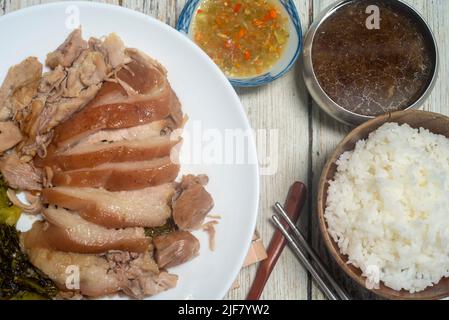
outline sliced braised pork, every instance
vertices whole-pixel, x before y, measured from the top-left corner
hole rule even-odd
[[[56,170],[50,183],[55,186],[64,186],[83,187],[102,188],[111,191],[118,191],[135,190],[158,185],[174,181],[178,174],[180,166],[172,162],[171,157],[165,157],[147,161],[112,163],[106,163],[90,169],[83,169],[67,171]]]
[[[7,183],[10,188],[18,190],[30,190],[34,191],[42,189],[42,174],[41,170],[34,167],[32,163],[21,160],[16,152],[13,151],[8,154],[3,156],[0,160],[0,170],[4,179]]]
[[[183,177],[181,183],[179,184],[180,194],[178,198],[174,201],[173,208],[173,217],[176,224],[181,230],[194,230],[200,228],[204,221],[204,220],[208,213],[214,206],[213,199],[209,193],[205,190],[204,186],[208,181],[207,176],[198,176],[188,175]]]
[[[189,232],[185,231],[176,231],[171,233],[158,236],[153,239],[153,244],[155,248],[155,258],[159,268],[167,268],[182,264],[192,259],[198,255],[200,246],[198,239]]]
[[[163,272],[159,272],[157,266],[149,253],[140,254],[124,252],[110,253],[101,256],[90,254],[80,254],[57,251],[31,242],[23,236],[22,242],[30,261],[34,265],[56,283],[61,291],[75,291],[90,297],[98,297],[123,292],[135,298],[142,298],[149,295],[154,295],[176,286],[178,276]],[[75,288],[78,283],[68,278],[75,265],[79,271],[79,288]]]
[[[117,72],[116,80],[105,83],[94,99],[82,110],[57,128],[55,132],[54,144],[59,148],[74,145],[83,138],[100,130],[129,128],[151,122],[171,118],[174,127],[182,126],[182,114],[179,102],[168,82],[165,71],[157,62],[142,53],[131,50],[126,50],[132,60],[126,67]]]
[[[85,219],[92,222],[110,228],[139,227],[154,227],[164,225],[171,214],[171,200],[175,191],[173,183],[169,183],[133,191],[128,191],[110,192],[103,189],[91,188],[61,187],[56,187],[42,190],[43,202],[55,205],[76,211]]]
[[[149,240],[145,235],[143,228],[109,229],[87,221],[82,218],[76,213],[68,211],[64,209],[58,209],[51,207],[44,210],[43,214],[47,221],[34,223],[32,229],[25,233],[25,238],[37,242],[44,244],[53,249],[66,252],[87,253],[103,253],[112,250],[122,250],[136,252],[145,252],[149,246]]]
[[[41,149],[41,156],[45,153],[45,149],[51,140],[48,136],[52,137],[51,132],[57,125],[66,120],[74,113],[81,109],[90,101],[94,98],[106,77],[106,65],[102,53],[86,51],[79,56],[73,66],[63,71],[60,68],[50,72],[63,76],[62,81],[58,81],[58,85],[54,88],[41,86],[51,91],[45,92],[40,92],[31,104],[27,115],[23,116],[26,120],[26,125],[31,131],[27,132],[29,140],[22,149],[32,155],[33,145],[37,149]]]

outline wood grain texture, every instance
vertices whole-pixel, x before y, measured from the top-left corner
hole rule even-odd
[[[250,121],[254,129],[273,129],[278,130],[279,139],[277,152],[279,160],[277,172],[275,175],[261,177],[261,190],[259,214],[257,227],[266,246],[269,242],[275,229],[270,220],[273,213],[272,207],[276,201],[283,203],[291,184],[296,180],[307,182],[308,174],[309,119],[308,98],[302,78],[300,65],[298,63],[295,68],[282,78],[266,86],[258,88],[238,89],[237,91],[247,112]],[[261,299],[308,299],[307,291],[308,279],[306,271],[300,266],[290,250],[285,250],[272,273]],[[251,285],[257,269],[253,266],[241,272],[238,280],[240,288],[229,293],[228,298],[241,299],[245,297]],[[309,23],[309,8],[308,1],[295,1],[301,17],[303,31],[307,30]],[[301,219],[302,225],[307,226],[307,219]],[[307,218],[306,207],[301,217]],[[258,144],[264,142],[258,140]]]
[[[315,214],[316,190],[320,174],[326,159],[350,128],[340,124],[323,113],[312,101],[305,88],[301,73],[300,61],[287,75],[271,84],[260,88],[237,90],[254,129],[276,129],[279,138],[277,151],[278,157],[278,168],[275,175],[261,177],[261,190],[259,215],[257,227],[266,246],[275,230],[270,220],[272,213],[272,205],[277,201],[284,201],[289,187],[294,180],[301,180],[307,184],[309,191],[308,204],[301,215],[300,226],[326,263],[330,265],[332,273],[355,299],[375,298],[343,275],[329,257],[321,241]],[[432,27],[438,42],[440,51],[440,74],[434,90],[423,109],[449,115],[449,64],[446,58],[449,53],[449,0],[409,0],[423,15]],[[322,295],[311,282],[307,274],[287,248],[277,263],[261,299],[323,299]],[[168,24],[174,26],[186,0],[104,0],[100,1],[119,5],[151,15]],[[303,33],[320,11],[334,0],[295,0],[302,21]],[[237,279],[239,287],[230,291],[226,298],[231,299],[245,299],[255,274],[256,267],[252,266],[242,270]],[[29,6],[53,1],[45,0],[0,0],[0,15],[4,14]],[[263,144],[265,139],[259,139],[257,144]]]
[[[276,265],[278,260],[283,252],[285,246],[287,245],[287,241],[280,230],[276,230],[267,248],[267,259],[261,262],[258,267],[257,273],[247,297],[248,300],[259,300],[265,288],[266,282],[270,277],[273,270]],[[285,211],[291,220],[296,223],[307,199],[307,189],[304,183],[296,181],[290,188],[284,206]],[[288,230],[290,229],[286,222],[281,222],[284,227]]]

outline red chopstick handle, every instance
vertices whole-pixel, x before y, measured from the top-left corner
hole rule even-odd
[[[262,293],[266,283],[280,256],[286,244],[286,240],[280,231],[276,230],[270,243],[267,252],[267,259],[261,262],[257,272],[256,277],[248,295],[246,300],[258,300]],[[299,215],[306,201],[306,186],[300,182],[295,182],[290,188],[285,205],[285,209],[289,217],[290,217],[295,224],[299,217]],[[282,221],[285,227],[289,229],[287,225]]]

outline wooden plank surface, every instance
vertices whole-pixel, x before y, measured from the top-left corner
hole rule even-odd
[[[237,89],[253,128],[258,129],[274,129],[257,140],[261,145],[270,134],[278,135],[278,142],[270,152],[278,155],[277,170],[275,175],[261,176],[261,190],[259,215],[257,227],[266,246],[274,230],[270,220],[274,201],[283,201],[290,185],[295,180],[301,180],[309,186],[309,202],[301,217],[301,227],[327,264],[331,266],[332,273],[354,298],[372,298],[374,297],[345,277],[330,260],[320,239],[315,217],[315,193],[318,180],[325,161],[336,145],[351,128],[338,123],[319,110],[306,91],[301,74],[301,63],[297,63],[296,67],[282,78],[267,86],[253,89]],[[449,95],[448,86],[449,66],[446,57],[449,53],[449,0],[407,0],[420,11],[432,27],[439,45],[441,60],[439,79],[431,96],[425,104],[424,109],[439,112],[449,115]],[[272,275],[263,294],[262,299],[323,299],[322,295],[313,284],[304,270],[297,262],[289,250],[285,250]],[[186,0],[102,0],[105,2],[123,6],[151,15],[168,24],[174,26]],[[300,13],[304,32],[320,11],[334,0],[294,0]],[[243,269],[237,279],[239,287],[229,292],[227,299],[244,299],[254,278],[256,266]],[[44,0],[0,0],[0,15],[4,14],[29,6],[52,1]]]
[[[257,227],[265,244],[268,245],[274,230],[270,220],[273,213],[272,207],[276,201],[283,203],[290,186],[295,180],[307,181],[308,173],[309,120],[308,97],[302,78],[300,66],[298,63],[295,68],[284,77],[264,87],[257,88],[239,89],[237,91],[246,109],[250,121],[254,129],[274,129],[278,131],[279,140],[277,154],[279,159],[276,174],[261,177],[261,190],[259,216]],[[266,286],[262,299],[308,299],[307,290],[308,281],[307,274],[297,262],[290,250],[286,250],[276,266]],[[251,284],[256,268],[253,266],[243,271],[239,277],[240,288],[229,293],[229,298],[243,299]],[[308,1],[299,0],[295,2],[301,15],[303,31],[307,30],[309,22],[309,10]],[[307,223],[307,209],[304,209],[304,216],[303,224]],[[258,144],[264,142],[258,140]]]

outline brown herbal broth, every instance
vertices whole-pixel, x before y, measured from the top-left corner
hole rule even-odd
[[[417,101],[429,85],[434,68],[432,57],[432,46],[425,37],[424,28],[402,9],[384,1],[374,0],[352,2],[338,9],[333,15],[326,19],[318,29],[313,43],[312,54],[314,72],[322,88],[332,100],[347,110],[362,115],[373,116],[406,108]],[[380,9],[380,29],[369,30],[366,26],[366,21],[370,14],[365,13],[367,5],[377,5]]]

